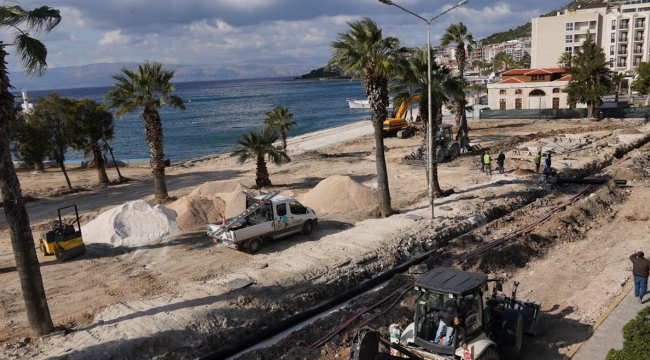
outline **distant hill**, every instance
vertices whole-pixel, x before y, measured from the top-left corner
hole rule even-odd
[[[343,72],[339,69],[333,69],[329,71],[326,71],[325,67],[324,67],[313,70],[308,73],[295,78],[295,80],[305,80],[325,78],[330,79],[350,79],[350,76],[345,76]]]
[[[527,22],[527,23],[506,31],[495,33],[485,38],[485,44],[495,44],[518,38],[527,37],[531,37],[532,26],[531,22]],[[605,3],[601,0],[575,0],[560,8],[570,7],[568,8],[575,8],[600,3]],[[557,9],[546,14],[542,14],[541,17],[550,16],[556,16],[557,12]]]
[[[136,62],[123,62],[121,63],[102,63],[79,66],[54,68],[49,68],[42,77],[27,77],[15,72],[10,76],[12,85],[17,89],[25,87],[29,90],[42,90],[87,87],[110,86],[114,82],[111,76],[119,73],[123,67],[130,68],[138,67]],[[209,65],[165,65],[165,67],[173,68],[175,72],[174,81],[180,82],[223,80],[253,78],[290,77],[302,74],[309,70],[310,66],[301,65],[251,64]]]

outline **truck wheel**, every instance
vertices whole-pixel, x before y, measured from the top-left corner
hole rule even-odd
[[[450,149],[449,156],[450,161],[452,161],[459,157],[460,155],[460,148],[458,144],[453,144]]]
[[[445,158],[445,152],[443,148],[440,147],[436,149],[436,159],[438,164],[443,163]]]
[[[250,240],[247,245],[247,249],[250,254],[254,254],[258,252],[260,250],[262,243],[260,239],[259,238],[255,238],[251,240]]]
[[[313,225],[312,221],[308,221],[303,225],[302,230],[302,234],[305,235],[310,235],[313,230]]]
[[[503,316],[504,324],[501,330],[503,339],[502,350],[505,360],[520,360],[523,338],[523,319],[520,313],[515,310],[505,310]]]
[[[494,348],[495,347],[490,347],[483,352],[479,358],[479,360],[500,360],[500,357],[498,353]]]

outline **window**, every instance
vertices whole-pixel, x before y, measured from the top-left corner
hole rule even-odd
[[[284,203],[276,205],[276,215],[279,216],[286,216],[287,214],[287,207],[286,203]]]
[[[573,49],[572,47],[565,47],[565,52],[567,52],[571,53]]]
[[[515,95],[519,95],[522,94],[522,90],[520,89],[516,89],[515,91]]]
[[[504,99],[500,99],[500,110],[506,110],[506,100]]]
[[[589,28],[593,30],[594,29],[596,29],[597,23],[596,21],[590,21],[589,24]]]
[[[504,89],[500,90],[500,95],[506,95],[506,90],[502,90]]]
[[[537,81],[538,77],[537,75],[532,75],[531,77],[531,81]]]
[[[616,20],[612,20],[611,29],[614,30],[616,29]]]
[[[630,9],[623,9],[623,11],[621,12],[626,13],[633,13],[637,11],[637,9],[636,8],[632,8]]]
[[[306,208],[296,201],[290,201],[289,204],[290,210],[292,214],[297,215],[306,214],[307,212]]]
[[[610,55],[614,55],[615,51],[613,44],[611,47],[610,45]]]
[[[574,24],[572,23],[566,23],[566,31],[573,31],[574,27]]]
[[[553,88],[553,91],[551,92],[556,93],[560,93],[560,88]]]
[[[559,109],[560,98],[558,97],[554,97],[552,100],[552,108],[555,109]]]
[[[611,42],[614,43],[615,41],[615,33],[611,33]]]
[[[515,109],[522,109],[522,99],[520,98],[516,98],[515,101]]]
[[[565,43],[572,43],[573,41],[573,35],[565,35]]]

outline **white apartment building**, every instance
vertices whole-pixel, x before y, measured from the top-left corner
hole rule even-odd
[[[650,60],[648,36],[650,32],[650,0],[632,0],[612,3],[599,3],[573,9],[563,9],[557,12],[557,16],[533,18],[532,23],[532,43],[531,68],[555,67],[562,53],[567,52],[575,53],[586,37],[587,32],[593,35],[596,43],[602,47],[609,60],[612,70],[620,72],[633,72],[640,62]]]

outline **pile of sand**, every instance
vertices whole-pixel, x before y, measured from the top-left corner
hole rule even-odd
[[[236,180],[230,181],[215,181],[205,183],[198,187],[188,195],[180,198],[168,206],[179,214],[177,220],[179,226],[182,230],[186,231],[205,227],[206,224],[220,220],[224,217],[229,218],[233,217],[245,210],[247,193],[252,197],[260,194]]]
[[[322,180],[318,185],[301,197],[301,202],[305,205],[312,208],[318,213],[337,213],[348,212],[356,210],[371,210],[378,206],[376,190],[363,185],[348,176],[335,175]]]
[[[176,221],[177,215],[175,211],[160,205],[152,205],[143,200],[138,200],[115,207],[105,212],[81,228],[85,243],[105,243],[117,246],[126,246],[133,247],[158,242],[164,237],[182,232]]]

